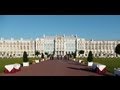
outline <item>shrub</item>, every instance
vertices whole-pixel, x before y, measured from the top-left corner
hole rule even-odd
[[[84,54],[84,52],[85,51],[81,50],[79,51],[79,55],[82,54]]]
[[[91,50],[88,55],[87,60],[88,62],[92,62],[93,60],[93,55]]]
[[[28,62],[29,61],[28,56],[26,51],[24,51],[23,56],[23,62]]]
[[[115,53],[118,54],[120,54],[120,44],[118,44],[115,49]]]
[[[44,55],[43,52],[41,58],[44,58]]]
[[[39,51],[35,51],[35,55],[37,56],[41,53]]]

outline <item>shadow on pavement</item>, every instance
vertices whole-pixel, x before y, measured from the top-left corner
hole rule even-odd
[[[89,72],[93,72],[94,71],[89,70],[91,69],[85,68],[76,68],[72,67],[68,67],[66,68],[77,70],[81,70]],[[96,72],[94,72],[94,73],[95,73]]]
[[[66,68],[77,70],[81,70],[81,68],[76,68],[72,67],[68,67]]]
[[[67,63],[69,64],[78,65],[82,65],[79,63]]]
[[[81,70],[89,72],[95,73],[97,73],[87,68],[78,68],[72,67],[68,67],[66,68],[77,70]],[[103,74],[103,76],[114,76],[112,74],[107,72],[108,73]],[[91,76],[92,76],[92,75],[91,74]]]
[[[77,63],[69,63],[67,64],[77,65],[86,66],[86,64],[82,64],[75,62]]]

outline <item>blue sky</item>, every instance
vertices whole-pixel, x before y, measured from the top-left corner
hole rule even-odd
[[[53,35],[60,34],[60,35],[64,34],[69,35],[76,34],[80,37],[88,39],[106,40],[112,40],[119,39],[120,41],[120,15],[1,15],[0,18],[0,37],[9,38],[13,37],[14,38],[18,38],[18,39],[22,37],[25,38],[31,38],[36,39],[34,38],[41,37],[43,34],[48,35]]]

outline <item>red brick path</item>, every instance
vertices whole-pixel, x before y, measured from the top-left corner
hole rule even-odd
[[[47,60],[49,61],[44,61],[37,64],[30,65],[29,67],[22,67],[21,71],[13,74],[1,74],[1,76],[103,76],[96,73],[90,71],[86,69],[87,67],[87,66],[79,64],[78,62],[74,62],[69,60],[70,61],[66,60]]]

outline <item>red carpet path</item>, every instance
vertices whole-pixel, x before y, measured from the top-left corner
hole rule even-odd
[[[1,73],[0,76],[102,76],[104,75],[100,75],[96,73],[92,72],[88,70],[87,66],[79,64],[78,62],[74,62],[69,60],[46,60],[48,61],[44,61],[37,64],[33,64],[28,67],[22,67],[21,71],[18,72],[13,74],[5,74]]]

